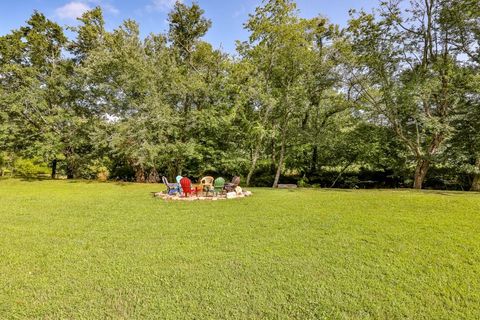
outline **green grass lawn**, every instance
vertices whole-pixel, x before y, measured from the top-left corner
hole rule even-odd
[[[451,192],[315,190],[285,190],[253,189],[254,197],[225,201],[167,202],[153,198],[149,192],[163,190],[162,185],[39,181],[0,180],[0,318],[71,319],[130,318],[173,319],[416,319],[480,319],[480,194]]]

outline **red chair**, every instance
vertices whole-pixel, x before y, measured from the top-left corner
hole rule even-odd
[[[190,194],[195,193],[196,193],[196,189],[194,188],[192,188],[191,180],[189,178],[185,177],[184,176],[181,180],[180,178],[180,184],[183,191],[184,196],[190,196]]]

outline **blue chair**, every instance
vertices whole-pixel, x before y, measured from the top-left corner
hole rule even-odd
[[[167,189],[167,194],[172,195],[178,192],[178,184],[174,183],[169,183],[167,178],[164,176],[162,176],[162,181],[165,185]]]
[[[179,175],[176,177],[177,185],[177,189],[180,194],[183,194],[183,192],[180,182],[183,177]]]

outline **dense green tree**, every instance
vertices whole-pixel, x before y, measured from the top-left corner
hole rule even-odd
[[[17,152],[34,156],[42,156],[47,161],[62,151],[68,152],[67,148],[62,148],[62,142],[65,133],[69,131],[66,127],[70,122],[69,116],[65,111],[68,94],[64,86],[68,72],[69,66],[62,58],[62,52],[67,42],[62,29],[59,25],[49,20],[42,13],[36,12],[27,20],[27,25],[2,38],[2,56],[5,60],[2,64],[2,86],[4,90],[2,97],[3,108],[10,114],[10,127],[9,137],[15,140],[14,147]]]
[[[169,28],[168,36],[176,52],[182,60],[192,66],[192,61],[193,55],[200,38],[203,37],[211,26],[211,21],[204,17],[204,11],[198,4],[194,2],[189,6],[179,1],[177,1],[168,16]]]
[[[480,45],[480,0],[471,0],[465,1],[455,0],[453,1],[441,1],[441,10],[440,15],[445,27],[452,36],[448,38],[449,43],[462,58],[462,77],[458,84],[461,92],[458,98],[461,102],[460,107],[455,114],[454,126],[456,130],[450,145],[450,162],[472,175],[471,191],[480,191]]]
[[[33,168],[41,159],[51,165],[53,178],[59,173],[69,177],[106,178],[109,170],[113,178],[155,183],[164,174],[171,179],[180,174],[196,178],[206,174],[246,176],[246,183],[277,186],[281,180],[323,185],[328,187],[364,185],[408,185],[414,170],[413,187],[432,186],[432,181],[443,179],[438,170],[446,171],[464,186],[471,182],[471,190],[480,190],[480,161],[479,0],[446,0],[382,1],[373,14],[353,13],[348,28],[342,30],[321,16],[310,19],[301,19],[294,0],[265,0],[249,17],[244,26],[250,35],[248,41],[237,43],[237,56],[228,55],[202,39],[212,25],[198,4],[177,2],[168,16],[169,30],[164,34],[152,34],[142,39],[137,22],[128,20],[112,31],[106,31],[102,10],[98,7],[84,13],[75,27],[67,27],[72,33],[72,40],[67,39],[61,26],[35,11],[24,26],[0,37],[0,168]],[[428,171],[437,176],[426,180]]]
[[[246,28],[251,32],[249,42],[243,50],[245,55],[249,57],[259,70],[265,80],[265,90],[271,98],[266,102],[264,119],[271,118],[270,122],[275,134],[278,130],[278,136],[274,135],[280,146],[277,152],[276,140],[271,151],[276,169],[273,186],[277,187],[284,165],[285,157],[288,152],[289,141],[307,104],[306,79],[306,71],[313,58],[312,41],[312,35],[308,32],[312,22],[299,18],[295,3],[291,1],[272,0],[267,2],[262,6],[257,8],[246,24]],[[257,141],[258,146],[264,142],[262,134]],[[251,173],[255,167],[256,157],[253,158]]]
[[[122,158],[134,171],[136,181],[143,182],[150,176],[152,181],[159,180],[156,171],[156,162],[167,135],[170,125],[169,109],[165,104],[165,98],[163,93],[166,70],[163,64],[158,64],[165,49],[165,38],[152,36],[145,44],[140,39],[138,26],[135,22],[128,20],[119,28],[112,33],[104,36],[104,43],[90,53],[88,57],[84,62],[84,72],[88,80],[88,86],[96,89],[96,98],[103,114],[103,127],[106,132],[97,135],[98,139],[96,143],[101,146],[107,141],[107,146],[111,151],[111,155]]]
[[[451,115],[456,107],[455,91],[459,73],[458,60],[449,41],[450,34],[439,14],[441,5],[435,0],[428,0],[421,3],[417,1],[412,2],[411,7],[404,13],[398,1],[393,1],[382,3],[379,20],[371,14],[361,13],[357,18],[350,20],[349,29],[352,45],[352,61],[355,66],[350,74],[353,89],[359,95],[358,99],[378,117],[384,119],[395,133],[397,137],[410,151],[415,161],[414,188],[421,188],[429,168],[451,134]]]
[[[101,7],[97,7],[92,10],[85,12],[78,19],[81,24],[78,26],[70,28],[76,35],[76,39],[70,43],[69,48],[74,60],[78,62],[84,61],[92,50],[104,44],[104,38],[106,33],[105,28],[105,24]]]

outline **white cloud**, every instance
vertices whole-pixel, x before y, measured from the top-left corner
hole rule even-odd
[[[77,1],[74,0],[55,10],[55,15],[61,19],[67,20],[68,18],[73,20],[79,17],[85,12],[92,9],[91,5],[94,6],[100,6],[106,12],[115,15],[119,14],[119,10],[108,1],[97,0],[93,0]]]
[[[246,14],[246,8],[243,4],[239,9],[234,12],[232,16],[233,18],[237,18]]]
[[[76,18],[81,16],[84,12],[90,10],[91,8],[86,4],[82,2],[77,1],[73,1],[68,3],[63,6],[56,9],[55,12],[56,16],[57,16],[61,19],[76,19]]]
[[[156,11],[167,12],[172,9],[176,2],[182,2],[182,0],[152,0],[150,4],[146,6],[147,11]]]
[[[115,15],[119,14],[119,10],[114,6],[110,4],[106,3],[102,5],[102,7],[105,11],[114,15]]]
[[[103,10],[104,12],[109,13],[115,15],[119,14],[120,11],[114,5],[110,3],[112,1],[106,0],[85,0],[90,3],[94,6],[100,6]]]

